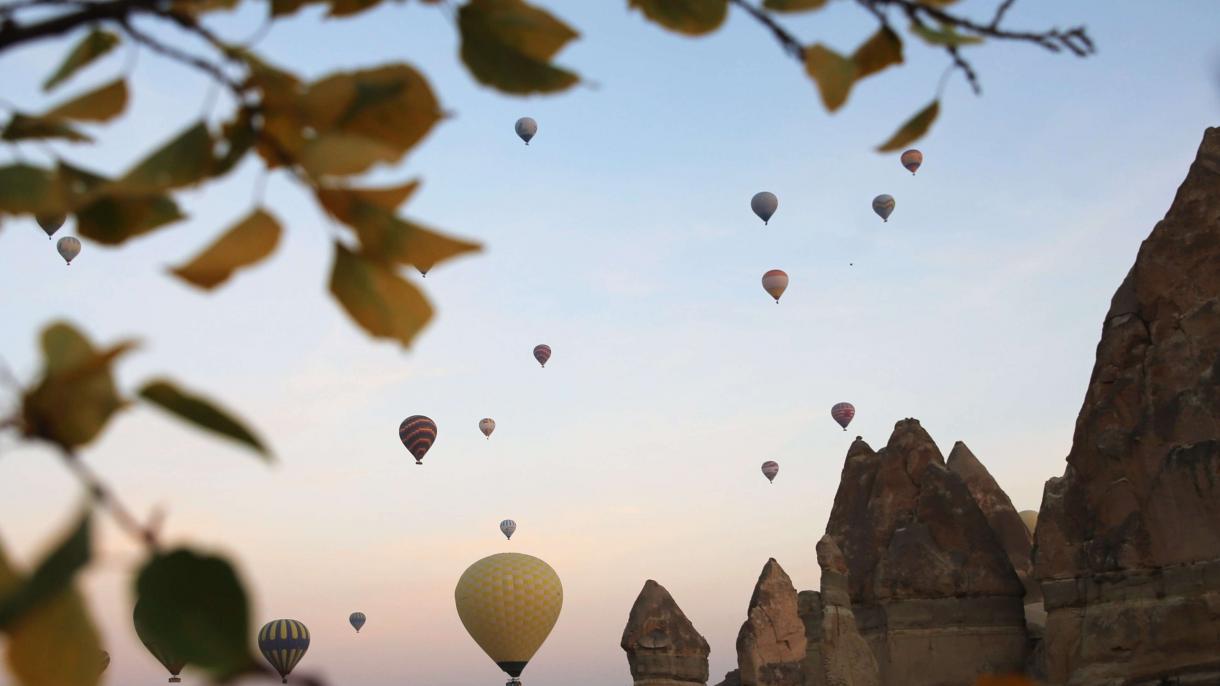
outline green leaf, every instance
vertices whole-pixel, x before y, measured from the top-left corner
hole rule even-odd
[[[18,622],[28,613],[71,588],[72,582],[76,575],[88,562],[91,556],[90,536],[91,532],[89,516],[87,510],[70,532],[42,562],[31,575],[7,591],[0,590],[0,630],[4,630]]]
[[[12,141],[35,139],[64,139],[75,142],[92,142],[90,137],[76,130],[63,121],[18,113],[14,113],[0,135],[0,139]]]
[[[467,67],[478,81],[503,92],[520,95],[557,92],[567,89],[579,81],[579,77],[572,72],[553,66],[549,61],[565,44],[579,35],[574,30],[545,11],[519,0],[471,0],[459,9],[458,22],[461,39],[461,56]]]
[[[891,152],[905,148],[911,143],[925,135],[938,115],[939,111],[939,100],[931,103],[917,113],[907,121],[884,143],[878,147],[877,152]]]
[[[115,183],[115,188],[126,194],[147,195],[194,184],[208,177],[213,167],[213,139],[205,124],[200,122],[184,131],[140,162]]]
[[[855,81],[880,71],[891,65],[903,63],[902,42],[899,36],[893,31],[887,27],[882,27],[853,53],[851,59],[856,68]]]
[[[857,68],[853,61],[819,43],[805,49],[805,67],[808,74],[816,81],[823,101],[828,111],[833,112],[844,104],[856,78]]]
[[[55,323],[43,331],[42,344],[45,369],[40,383],[23,396],[23,415],[25,435],[30,438],[41,438],[70,451],[93,440],[101,431],[114,413],[127,405],[118,395],[111,370],[112,362],[135,346],[130,342],[123,342],[108,350],[96,351],[86,337],[66,323]]]
[[[722,25],[727,15],[728,0],[630,0],[629,6],[641,10],[648,19],[671,31],[693,36],[703,35],[716,30]],[[768,5],[777,0],[768,0]]]
[[[161,195],[137,196],[103,195],[77,212],[77,233],[99,243],[110,245],[118,245],[129,239],[152,231],[184,218],[176,204],[169,196]]]
[[[222,176],[230,172],[245,156],[253,147],[258,137],[252,122],[251,112],[243,109],[238,114],[235,119],[224,124],[219,141],[221,149],[218,156],[213,165],[212,173],[214,177]]]
[[[43,84],[43,91],[50,91],[81,69],[111,51],[119,42],[118,36],[111,32],[98,29],[94,29],[79,42],[73,48],[60,66]]]
[[[957,33],[952,26],[942,25],[940,30],[933,29],[925,25],[912,23],[910,30],[928,43],[935,46],[951,46],[956,47],[981,44],[985,40],[981,37]]]
[[[154,555],[139,572],[135,588],[141,623],[141,637],[186,662],[204,669],[217,679],[230,678],[253,667],[254,661],[249,651],[251,637],[247,596],[233,567],[224,558],[202,555],[188,549],[180,548],[169,552]]]
[[[763,5],[766,9],[783,12],[795,12],[820,9],[826,5],[827,0],[764,0]]]
[[[55,176],[50,170],[25,164],[16,164],[0,167],[0,212],[14,214],[61,214],[65,213]]]
[[[404,280],[390,268],[381,263],[350,251],[340,244],[335,243],[336,256],[329,289],[354,321],[375,338],[390,338],[408,347],[417,333],[426,325],[432,315],[432,308],[419,290]]]
[[[262,210],[256,210],[230,229],[215,242],[185,265],[171,269],[171,273],[200,288],[210,290],[229,279],[236,270],[257,263],[271,254],[277,245],[281,234],[281,227],[274,217]]]
[[[88,121],[105,122],[121,114],[125,109],[128,97],[126,85],[124,79],[119,79],[104,86],[81,95],[52,109],[43,115],[44,118],[55,119],[70,119],[80,121]]]
[[[141,398],[160,407],[181,419],[194,424],[200,428],[217,433],[244,444],[265,457],[269,457],[269,453],[261,441],[244,425],[225,411],[217,407],[215,403],[199,396],[187,393],[165,379],[157,379],[146,384],[139,392]]]

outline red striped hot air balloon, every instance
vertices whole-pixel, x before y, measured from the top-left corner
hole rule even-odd
[[[436,439],[437,433],[437,426],[433,420],[428,417],[420,415],[414,415],[405,419],[400,425],[399,436],[402,443],[414,457],[417,464],[422,464],[422,460]]]
[[[538,344],[533,350],[533,356],[540,364],[544,368],[546,363],[551,356],[552,352],[551,348],[545,344]]]
[[[845,402],[841,402],[834,405],[831,409],[831,416],[846,432],[846,428],[853,419],[855,412],[855,408],[851,403]]]
[[[914,175],[921,165],[923,160],[923,156],[920,150],[914,149],[909,149],[902,153],[900,160],[902,165]]]
[[[780,298],[788,286],[789,280],[788,275],[784,271],[777,269],[773,269],[766,272],[762,278],[762,285],[765,291],[774,298],[777,305]]]

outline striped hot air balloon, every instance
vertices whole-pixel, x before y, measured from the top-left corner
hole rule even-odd
[[[422,460],[437,438],[437,426],[433,420],[423,415],[413,415],[403,420],[399,429],[399,436],[402,443],[414,457],[417,464],[422,464]]]
[[[777,462],[768,460],[764,462],[761,467],[762,472],[769,482],[773,483],[773,481],[779,470],[779,466]]]
[[[882,194],[875,197],[872,202],[872,207],[875,213],[883,219],[883,221],[888,222],[888,218],[894,210],[896,205],[895,199],[891,196],[887,194]]]
[[[851,403],[845,402],[841,402],[834,405],[831,409],[831,416],[846,432],[846,428],[853,419],[855,412],[855,408]]]
[[[774,298],[777,305],[780,298],[787,288],[789,281],[788,275],[784,271],[777,269],[773,269],[766,272],[762,278],[762,285],[765,291]]]
[[[78,256],[81,250],[81,243],[76,237],[67,236],[60,239],[57,243],[57,250],[68,266],[70,266],[72,260]]]
[[[920,150],[914,149],[909,149],[902,153],[900,160],[902,165],[914,175],[921,165],[923,160],[923,156]]]
[[[510,540],[517,527],[515,520],[507,519],[501,522],[499,526],[500,530],[506,537],[506,539]]]
[[[187,663],[165,649],[148,630],[145,619],[147,610],[142,600],[136,602],[133,612],[133,623],[137,636],[149,652],[170,674],[169,683],[181,683],[179,675]]]
[[[544,344],[540,344],[534,347],[533,353],[534,357],[544,369],[546,362],[551,358],[552,351],[549,345]]]
[[[494,430],[495,430],[496,424],[494,420],[490,418],[484,418],[479,421],[479,429],[488,439]]]
[[[362,627],[366,622],[366,617],[364,613],[360,612],[353,612],[349,617],[349,622],[358,634]]]
[[[310,634],[304,624],[296,620],[286,619],[278,619],[270,622],[263,626],[258,635],[258,647],[268,662],[282,676],[282,683],[287,683],[287,677],[305,654],[310,644]]]

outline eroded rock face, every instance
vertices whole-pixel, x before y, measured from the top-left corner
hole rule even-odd
[[[740,686],[804,686],[803,666],[806,650],[805,626],[798,612],[797,594],[789,576],[774,559],[769,559],[762,571],[749,604],[748,615],[739,632],[736,643]]]
[[[876,656],[882,684],[898,686],[956,686],[973,683],[978,674],[1020,672],[1030,649],[1022,603],[1025,590],[1003,546],[964,481],[947,467],[937,446],[916,419],[899,421],[886,447],[876,453],[859,438],[849,450],[827,531],[842,552],[847,572],[847,585],[858,627]]]
[[[707,683],[709,671],[708,663],[709,645],[703,636],[699,634],[665,588],[652,580],[648,579],[633,605],[621,641],[621,647],[626,651],[632,677],[636,686],[680,686],[703,685]]]
[[[822,571],[820,592],[804,591],[798,594],[798,612],[804,624],[807,643],[804,668],[806,686],[880,686],[880,676],[875,658],[868,644],[859,633],[851,607],[848,591],[846,561],[832,538],[826,535],[817,543],[817,558]]]
[[[1049,676],[1054,683],[1095,683],[1106,679],[1138,684],[1172,674],[1206,683],[1220,682],[1220,131],[1208,128],[1197,156],[1166,215],[1141,246],[1134,265],[1115,294],[1103,324],[1096,362],[1077,424],[1064,475],[1047,482],[1036,531],[1035,572],[1043,584],[1047,607],[1046,647]]]
[[[951,451],[946,463],[948,468],[962,479],[1005,551],[1026,592],[1025,602],[1028,604],[1042,600],[1041,588],[1033,577],[1031,553],[1033,542],[1030,530],[1016,510],[1007,494],[1003,491],[987,469],[962,441],[957,441]]]

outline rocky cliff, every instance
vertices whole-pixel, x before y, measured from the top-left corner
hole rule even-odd
[[[709,671],[708,658],[710,650],[707,641],[697,631],[665,588],[652,580],[647,580],[632,607],[620,644],[627,656],[631,674],[636,686],[701,686],[707,683]]]
[[[798,611],[805,626],[807,644],[804,668],[806,686],[880,686],[880,676],[875,658],[868,644],[859,633],[850,602],[846,561],[833,538],[828,535],[819,540],[816,550],[821,573],[820,592],[803,591],[798,594]]]

